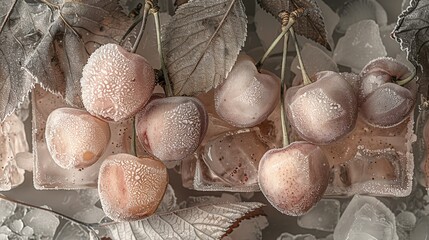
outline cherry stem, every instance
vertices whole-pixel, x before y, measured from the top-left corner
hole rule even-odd
[[[2,199],[9,202],[15,203],[19,205],[22,205],[27,207],[36,209],[52,213],[53,214],[67,220],[85,227],[90,232],[94,233],[94,236],[97,236],[97,239],[99,239],[95,229],[91,225],[75,219],[58,212],[53,210],[42,207],[41,207],[34,205],[9,198],[2,194],[0,194],[0,199]]]
[[[395,82],[397,84],[401,86],[405,85],[406,84],[412,80],[416,75],[416,70],[414,69],[412,73],[406,78]]]
[[[280,99],[280,112],[281,116],[282,132],[282,137],[283,147],[285,147],[290,144],[289,143],[289,139],[287,125],[287,120],[285,115],[284,96],[286,89],[285,80],[286,76],[286,70],[287,54],[289,35],[287,32],[284,36],[283,51],[282,59],[281,72],[281,78]],[[283,29],[284,31],[284,26]]]
[[[143,35],[147,20],[150,9],[152,9],[153,6],[152,1],[148,0],[145,3],[143,10],[142,8],[143,14],[140,30],[132,49],[131,52],[134,53],[136,52],[143,36]]]
[[[294,40],[294,43],[297,54],[297,56],[301,71],[304,85],[308,85],[308,84],[312,83],[305,69],[301,55],[300,49],[298,43],[296,35],[293,28],[290,28],[289,30]]]
[[[173,96],[172,86],[170,81],[169,78],[167,69],[165,64],[161,43],[160,23],[159,17],[159,13],[157,9],[153,11],[155,23],[156,33],[157,39],[158,51],[160,59],[161,67],[163,74],[165,82],[165,89],[166,97],[170,97]]]
[[[276,38],[272,43],[263,56],[259,61],[259,62],[255,64],[258,70],[259,71],[265,61],[269,56],[274,49],[284,36],[292,27],[295,22],[295,18],[291,17],[286,25],[282,27],[282,31]]]

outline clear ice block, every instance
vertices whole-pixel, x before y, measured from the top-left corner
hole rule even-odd
[[[340,38],[334,51],[333,59],[338,64],[351,67],[353,71],[358,72],[370,61],[379,57],[383,57],[387,55],[386,50],[381,39],[378,25],[372,20],[364,20],[351,25],[348,29],[345,35],[341,38]]]
[[[381,202],[374,197],[367,196],[355,195],[343,213],[334,231],[334,239],[351,240],[361,240],[365,239],[376,240],[399,240],[396,231],[396,223],[394,214]]]
[[[76,169],[71,169],[67,170],[60,167],[54,162],[47,148],[44,135],[45,131],[45,126],[47,118],[52,111],[58,108],[68,106],[62,98],[51,93],[43,89],[37,84],[32,94],[33,112],[33,146],[35,158],[33,178],[34,186],[37,189],[72,189],[93,188],[97,188],[98,170],[103,160],[108,156],[112,154],[127,152],[131,152],[132,126],[132,120],[118,123],[109,123],[111,132],[111,138],[107,148],[104,153],[96,163],[86,168]]]
[[[415,136],[413,132],[413,116],[412,115],[402,123],[394,127],[386,128],[381,128],[373,127],[367,124],[359,117],[353,131],[344,138],[337,141],[329,145],[321,146],[327,156],[331,166],[331,181],[325,195],[342,195],[365,194],[389,196],[406,196],[410,194],[412,187],[413,172],[414,164],[411,144],[415,141]]]
[[[320,230],[322,231],[333,232],[336,225],[339,219],[340,215],[340,202],[335,199],[321,199],[311,210],[304,215],[300,216],[297,221],[298,225],[303,228]]]

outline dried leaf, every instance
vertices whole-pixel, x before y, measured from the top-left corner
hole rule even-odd
[[[193,0],[179,7],[172,19],[165,29],[162,44],[164,51],[166,64],[173,86],[174,95],[194,95],[200,92],[206,92],[222,83],[236,61],[237,56],[243,45],[247,34],[247,21],[243,3],[239,0],[213,0],[209,1],[201,0]]]
[[[250,203],[242,202],[240,203],[231,203],[215,205],[198,206],[180,210],[170,213],[155,215],[141,221],[116,223],[107,225],[111,232],[111,237],[114,239],[168,239],[219,239],[227,233],[231,231],[232,227],[236,227],[241,220],[262,214],[258,212],[264,204],[258,203]]]
[[[326,48],[331,52],[331,48],[327,40],[327,35],[325,27],[324,21],[321,10],[317,4],[314,0],[258,0],[258,2],[262,8],[275,17],[281,22],[283,20],[279,17],[279,13],[286,11],[290,13],[300,8],[304,8],[304,12],[302,16],[298,18],[295,24],[294,29],[296,33],[314,41],[320,44]]]
[[[48,4],[43,0],[44,4],[38,3],[32,14],[36,19],[42,12],[45,17],[37,19],[39,26],[39,33],[42,37],[40,42],[32,53],[26,60],[24,67],[43,87],[48,89],[52,92],[61,94],[66,100],[69,103],[76,106],[82,106],[80,94],[80,81],[82,69],[86,63],[90,53],[101,45],[108,43],[118,43],[134,20],[123,13],[118,0],[113,1],[93,0],[82,1],[76,0],[62,0],[58,5],[54,4]]]
[[[412,0],[408,8],[402,12],[400,16],[393,32],[393,36],[400,44],[402,50],[406,50],[408,60],[413,63],[416,67],[424,65],[428,62],[427,57],[428,57],[429,29],[429,22],[426,20],[429,19],[429,6],[428,1],[416,0]]]
[[[40,41],[37,28],[34,25],[28,24],[34,20],[30,14],[30,9],[23,0],[4,0],[0,5],[0,93],[0,123],[17,108],[18,108],[28,94],[31,89],[33,84],[30,76],[21,68],[25,59],[33,49],[35,45]]]

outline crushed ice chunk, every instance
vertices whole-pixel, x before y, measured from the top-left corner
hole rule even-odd
[[[400,46],[398,42],[391,37],[391,33],[392,33],[396,24],[394,24],[396,23],[385,26],[380,26],[379,30],[380,32],[380,36],[382,40],[384,46],[386,50],[387,56],[391,57],[395,57],[402,52],[400,48]]]
[[[32,209],[23,217],[22,221],[23,221],[25,225],[30,227],[34,230],[34,234],[49,237],[53,237],[58,226],[60,222],[58,218],[50,212],[38,209]]]
[[[34,234],[34,230],[30,227],[29,226],[25,226],[21,231],[21,234],[24,236],[32,236]]]
[[[339,219],[340,215],[340,201],[333,199],[322,199],[308,212],[306,214],[299,217],[297,222],[300,227],[310,229],[315,229],[324,231],[333,232],[336,225]]]
[[[89,207],[85,208],[73,215],[73,218],[80,221],[87,223],[97,223],[101,222],[102,219],[106,217],[106,215],[102,209],[98,208],[99,207],[91,206],[93,207]]]
[[[0,200],[0,225],[2,225],[7,218],[14,214],[15,210],[16,210],[17,204],[12,202],[1,199]]]
[[[61,229],[58,233],[56,239],[66,240],[85,239],[89,239],[89,235],[87,231],[80,226],[80,225],[69,222],[67,222]]]
[[[340,15],[340,20],[335,30],[343,34],[351,25],[363,20],[374,20],[379,26],[383,26],[387,25],[387,14],[384,8],[375,0],[356,0],[352,1],[347,1],[338,11],[339,17]]]
[[[374,59],[381,57],[385,57],[387,53],[380,36],[378,25],[372,20],[364,20],[350,26],[344,36],[339,40],[334,52],[333,58],[336,63],[346,66],[351,67],[354,72],[358,72],[369,62]]]
[[[410,236],[410,240],[416,240],[429,239],[429,227],[428,229],[429,223],[429,216],[425,216],[419,220],[415,228],[411,231]]]
[[[412,212],[408,211],[403,211],[396,216],[397,226],[402,228],[406,230],[410,230],[413,229],[416,224],[417,220],[416,216]]]
[[[342,215],[334,231],[334,239],[355,240],[363,239],[380,240],[399,240],[396,231],[395,215],[381,202],[374,197],[356,195],[351,201]]]
[[[22,220],[16,220],[12,221],[9,225],[9,228],[14,232],[16,233],[20,233],[24,226],[24,224]]]

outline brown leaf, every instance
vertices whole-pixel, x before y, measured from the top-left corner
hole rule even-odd
[[[173,87],[173,91],[175,95],[194,95],[202,92],[206,92],[222,83],[236,61],[237,56],[243,45],[246,37],[247,29],[247,22],[243,4],[240,0],[195,0],[179,7],[172,19],[165,29],[162,44],[164,51],[166,64]]]
[[[132,23],[133,19],[127,16],[122,12],[118,0],[113,1],[93,0],[82,1],[76,0],[64,0],[59,4],[38,4],[40,9],[49,14],[48,18],[38,19],[39,23],[42,27],[42,38],[40,42],[32,53],[26,60],[24,67],[35,79],[37,83],[48,89],[52,92],[57,93],[63,96],[69,104],[82,107],[81,98],[80,81],[82,69],[86,63],[90,53],[100,46],[107,43],[119,43],[121,38]],[[32,12],[35,16],[38,13]]]
[[[314,0],[257,0],[261,7],[269,13],[276,17],[281,23],[282,19],[279,17],[279,13],[286,11],[290,13],[300,8],[304,8],[304,12],[302,16],[298,18],[295,24],[294,29],[296,33],[314,41],[320,44],[326,48],[331,52],[331,48],[327,40],[327,36],[323,18],[320,8]]]

